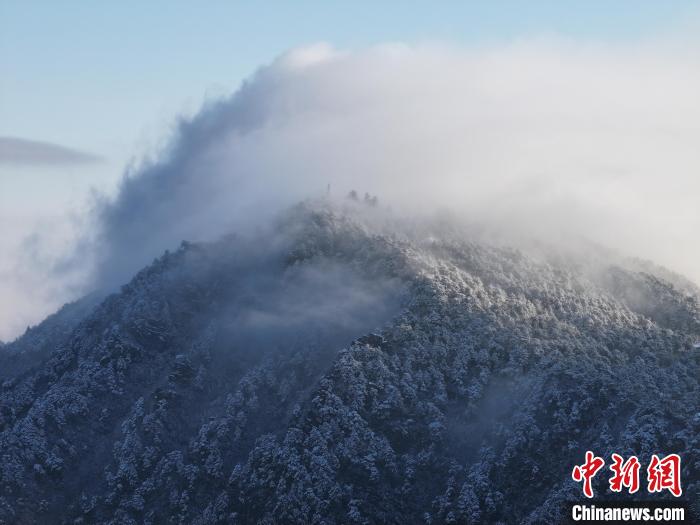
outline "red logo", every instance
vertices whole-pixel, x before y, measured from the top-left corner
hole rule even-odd
[[[661,459],[654,453],[647,469],[648,492],[653,493],[668,490],[674,497],[680,497],[682,493],[680,476],[681,470],[681,457],[676,454],[671,454]],[[609,479],[609,487],[612,492],[621,492],[623,488],[627,488],[628,493],[635,494],[640,488],[639,475],[641,465],[636,456],[631,456],[626,460],[620,455],[613,453],[612,458],[613,462],[609,469],[614,473]],[[588,498],[593,498],[592,480],[605,464],[604,460],[596,455],[591,451],[586,451],[585,462],[581,465],[576,465],[572,472],[572,479],[577,482],[583,481],[583,493]]]
[[[680,480],[681,460],[680,456],[676,454],[671,454],[661,459],[654,453],[647,471],[648,475],[648,491],[651,493],[656,492],[660,492],[667,489],[676,497],[681,497],[682,491]]]
[[[592,451],[586,451],[586,462],[582,465],[576,465],[573,470],[572,477],[576,482],[584,481],[583,492],[586,497],[591,498],[593,497],[593,491],[591,482],[599,470],[603,467],[605,463],[603,459],[594,455]]]
[[[623,463],[623,459],[620,455],[613,453],[612,456],[614,463],[610,467],[614,474],[609,480],[610,490],[614,492],[621,492],[622,487],[627,487],[630,494],[636,493],[639,489],[639,474],[640,464],[636,456],[631,457]]]

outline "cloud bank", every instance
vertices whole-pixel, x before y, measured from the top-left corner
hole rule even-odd
[[[0,137],[0,164],[37,166],[56,165],[62,166],[67,165],[95,163],[103,160],[98,156],[59,145],[46,142],[36,141],[13,137]]]
[[[207,105],[196,118],[179,123],[175,139],[159,159],[130,172],[117,199],[101,207],[99,229],[100,276],[122,281],[160,251],[185,239],[213,238],[230,229],[250,228],[293,201],[324,193],[329,183],[334,194],[343,195],[351,189],[372,192],[395,209],[423,211],[445,207],[476,221],[515,227],[534,235],[575,234],[663,263],[700,281],[699,207],[700,171],[700,60],[696,50],[665,45],[588,45],[558,41],[535,41],[488,48],[462,49],[434,46],[385,45],[353,53],[338,52],[323,44],[291,51],[257,72],[230,98]]]
[[[324,44],[293,50],[258,70],[229,98],[208,103],[196,117],[178,122],[168,148],[128,170],[117,197],[97,204],[92,236],[96,284],[119,285],[165,249],[177,246],[181,240],[210,240],[232,230],[253,231],[287,206],[305,198],[323,195],[330,183],[332,196],[344,196],[352,189],[378,195],[382,203],[403,214],[447,209],[477,223],[536,237],[581,236],[631,255],[651,259],[700,281],[700,213],[697,201],[700,194],[700,53],[686,42],[683,47],[664,42],[629,45],[584,44],[570,41],[541,40],[466,49],[441,46],[383,45],[356,52],[339,52]]]

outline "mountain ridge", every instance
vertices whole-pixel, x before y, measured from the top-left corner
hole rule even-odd
[[[676,452],[685,457],[683,476],[686,497],[699,495],[700,473],[692,459],[700,450],[700,355],[691,347],[700,333],[697,298],[658,276],[615,265],[599,269],[600,280],[550,261],[535,260],[520,251],[442,235],[426,236],[406,231],[393,234],[363,218],[364,210],[347,211],[309,203],[294,207],[278,225],[254,240],[234,235],[211,244],[187,243],[159,258],[78,321],[70,317],[62,332],[45,327],[47,335],[9,345],[47,348],[47,340],[58,339],[49,352],[38,352],[21,373],[3,382],[0,398],[0,445],[5,461],[0,470],[0,519],[7,523],[55,522],[60,523],[399,523],[554,523],[561,518],[563,501],[581,496],[569,473],[587,449],[640,455]]]

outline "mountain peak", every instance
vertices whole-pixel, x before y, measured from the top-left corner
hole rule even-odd
[[[407,224],[382,209],[317,201],[298,204],[272,226],[253,235],[231,234],[213,243],[186,243],[154,260],[117,293],[103,299],[69,306],[9,346],[26,352],[41,338],[43,350],[31,353],[7,375],[0,392],[0,446],[6,460],[0,468],[0,519],[9,522],[75,521],[112,523],[174,521],[193,523],[255,522],[338,523],[396,520],[407,522],[551,522],[576,493],[569,471],[586,450],[639,450],[640,457],[663,450],[691,458],[700,453],[696,440],[700,393],[700,361],[693,347],[700,338],[697,300],[663,277],[612,263],[583,268],[554,255],[544,257],[458,235],[459,226],[445,221]],[[691,464],[684,473],[688,495],[698,492],[700,476]]]

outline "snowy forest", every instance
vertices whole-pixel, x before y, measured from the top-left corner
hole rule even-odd
[[[252,239],[234,232],[213,243],[183,243],[177,251],[164,253],[113,295],[89,295],[64,307],[0,351],[0,523],[211,524],[560,523],[568,501],[582,500],[581,486],[571,479],[571,471],[589,449],[604,457],[637,455],[644,466],[652,454],[679,454],[682,458],[682,500],[700,512],[700,326],[699,291],[689,280],[646,262],[618,257],[594,248],[573,252],[542,246],[535,250],[484,241],[444,219],[409,223],[374,219],[377,198],[336,204],[307,201],[289,209],[271,228]],[[668,494],[612,494],[605,475],[596,477],[593,489],[605,499],[674,499]]]

